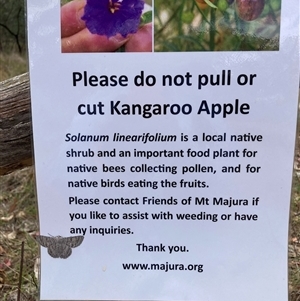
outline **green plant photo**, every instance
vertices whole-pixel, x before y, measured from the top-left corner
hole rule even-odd
[[[279,50],[281,0],[156,0],[154,5],[155,11],[155,31],[154,35],[155,43],[155,51],[159,52],[176,51],[274,51]]]

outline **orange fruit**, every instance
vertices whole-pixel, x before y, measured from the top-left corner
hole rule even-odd
[[[198,7],[203,10],[204,9],[208,8],[209,7],[207,3],[203,0],[195,0]],[[213,3],[215,0],[211,0],[209,1]]]

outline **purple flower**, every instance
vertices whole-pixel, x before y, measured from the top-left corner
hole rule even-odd
[[[101,35],[105,35],[109,37],[113,36],[119,33],[124,37],[131,33],[136,33],[138,29],[143,8],[144,8],[144,0],[88,0],[84,9],[84,14],[82,18],[85,22],[87,27],[91,33]]]

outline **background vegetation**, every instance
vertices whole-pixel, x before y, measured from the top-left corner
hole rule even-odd
[[[26,41],[25,36],[26,31],[25,28],[25,19],[24,0],[0,0],[0,72],[0,81],[11,77],[16,74],[20,74],[27,71]]]
[[[31,301],[38,300],[38,278],[39,258],[38,247],[31,235],[38,232],[37,206],[35,195],[33,168],[27,168],[5,176],[0,177],[0,301],[13,301],[17,300],[17,295],[19,279],[19,271],[21,256],[21,245],[24,241],[24,260],[22,276],[22,288],[21,301]],[[24,12],[23,1],[15,0],[0,0],[0,82],[19,74],[26,72],[28,67],[26,49]],[[290,301],[300,301],[300,155],[299,151],[300,147],[299,142],[296,149],[294,182],[292,200],[291,223],[289,245],[289,268],[290,276],[289,281],[290,297]],[[166,0],[166,3],[171,0]]]
[[[231,0],[210,0],[214,7],[209,6],[204,0],[155,0],[155,51],[214,51],[257,50],[278,50],[279,46],[280,14],[281,0],[261,0],[263,9],[254,20],[246,21],[237,12],[237,6],[235,2]]]
[[[25,21],[24,0],[0,0],[0,37],[1,35],[0,44],[0,52],[9,52],[7,53],[16,52],[22,54],[26,50],[25,37]]]

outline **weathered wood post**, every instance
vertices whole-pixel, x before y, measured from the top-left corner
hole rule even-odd
[[[0,82],[0,151],[0,176],[11,172],[17,169],[32,165],[33,160],[32,159],[32,133],[30,101],[30,90],[28,73]]]

